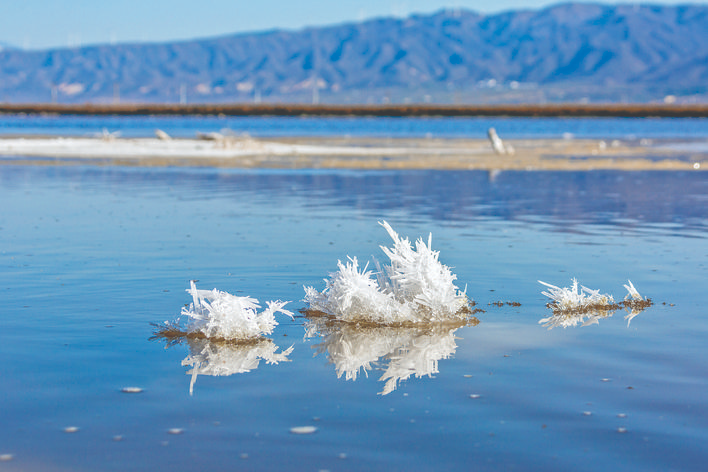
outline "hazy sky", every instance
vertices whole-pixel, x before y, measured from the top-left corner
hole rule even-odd
[[[311,25],[323,25],[383,16],[405,16],[412,13],[428,13],[444,8],[460,7],[487,13],[519,8],[539,8],[560,2],[541,0],[384,0],[117,0],[102,1],[89,0],[0,0],[0,43],[8,43],[14,46],[33,49],[135,41],[164,41],[216,36],[240,32],[257,31],[278,28],[296,29]],[[707,4],[708,0],[689,2],[678,0],[660,0],[652,3],[672,4],[693,3]],[[604,3],[637,3],[609,1]]]

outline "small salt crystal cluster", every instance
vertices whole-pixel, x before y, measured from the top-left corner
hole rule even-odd
[[[429,236],[427,244],[421,239],[417,240],[414,248],[407,238],[401,238],[386,221],[380,223],[394,241],[393,248],[381,247],[391,264],[382,268],[376,261],[377,269],[375,273],[368,269],[368,264],[360,271],[356,257],[349,258],[345,263],[338,261],[338,271],[330,274],[330,279],[325,279],[326,287],[321,293],[312,287],[305,287],[305,301],[311,310],[322,312],[332,316],[341,321],[354,322],[370,322],[379,324],[420,323],[461,320],[469,315],[469,301],[465,292],[459,290],[454,283],[456,277],[447,266],[438,261],[439,252],[431,249],[432,235]]]
[[[553,300],[551,307],[555,311],[580,311],[588,309],[592,307],[601,307],[610,306],[615,304],[613,296],[605,294],[600,294],[598,290],[593,290],[581,285],[581,290],[578,289],[578,281],[574,277],[571,289],[566,287],[562,288],[540,281],[537,281],[550,289],[541,293]]]
[[[283,308],[288,302],[276,301],[266,301],[268,307],[260,313],[256,312],[260,307],[258,300],[247,296],[241,297],[217,290],[198,290],[194,282],[190,280],[190,289],[185,290],[192,296],[193,302],[187,307],[183,307],[181,314],[189,319],[186,329],[186,335],[200,333],[207,338],[233,341],[255,339],[271,333],[277,324],[274,316],[277,311],[293,318],[293,313]]]
[[[553,300],[548,306],[553,310],[553,316],[542,319],[538,323],[544,323],[549,329],[560,326],[565,327],[580,325],[585,326],[598,323],[600,319],[611,316],[617,310],[623,308],[630,313],[624,318],[628,320],[628,326],[632,319],[645,309],[653,304],[651,299],[643,298],[636,289],[630,280],[624,286],[628,292],[623,301],[616,303],[612,295],[600,294],[600,290],[593,290],[583,286],[579,291],[577,279],[572,279],[572,288],[562,288],[540,281],[537,281],[550,289],[541,293]]]

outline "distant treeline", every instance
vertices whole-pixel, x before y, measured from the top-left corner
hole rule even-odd
[[[109,104],[105,105],[83,104],[0,104],[0,113],[11,114],[106,115],[215,115],[238,116],[354,116],[407,117],[441,116],[446,117],[498,116],[519,117],[680,117],[703,118],[708,117],[708,104],[684,105],[660,104],[560,104],[538,105],[319,105],[297,104],[196,104],[188,105],[166,104]]]

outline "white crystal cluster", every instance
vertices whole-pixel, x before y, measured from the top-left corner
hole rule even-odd
[[[198,290],[194,282],[190,280],[190,289],[185,290],[193,297],[193,302],[187,307],[183,307],[181,314],[188,317],[189,321],[186,327],[187,334],[200,333],[209,339],[238,340],[254,339],[271,333],[277,324],[274,314],[279,312],[292,317],[293,313],[283,308],[288,302],[276,301],[266,302],[268,307],[260,313],[256,312],[260,307],[258,300],[247,296],[239,297],[216,289],[210,290]]]
[[[390,264],[382,268],[376,261],[377,269],[375,273],[368,270],[368,264],[360,271],[357,259],[353,257],[344,263],[338,261],[338,271],[330,274],[329,279],[325,279],[326,287],[321,293],[312,287],[305,287],[305,302],[309,304],[309,309],[326,313],[342,321],[353,322],[371,322],[381,324],[414,323],[459,320],[468,316],[465,312],[469,302],[465,292],[459,290],[454,283],[456,277],[447,266],[438,261],[439,252],[431,249],[432,235],[428,238],[427,244],[419,238],[413,247],[407,238],[401,238],[386,221],[380,223],[392,238],[394,243],[392,248],[380,247],[390,260]]]
[[[600,294],[600,290],[593,290],[581,285],[579,290],[577,281],[574,277],[573,281],[572,288],[561,288],[539,280],[537,281],[550,289],[541,293],[553,300],[553,308],[557,311],[581,311],[589,308],[610,307],[617,305],[612,295],[604,294]],[[627,284],[623,285],[628,292],[624,299],[619,305],[628,306],[637,303],[644,303],[650,301],[641,296],[629,279]]]
[[[578,281],[572,278],[573,284],[571,288],[560,288],[538,280],[550,289],[541,293],[554,301],[549,305],[553,310],[553,315],[547,318],[542,319],[538,322],[551,329],[557,327],[586,326],[599,323],[600,319],[612,316],[617,309],[624,308],[629,314],[624,318],[628,320],[628,327],[632,319],[652,304],[651,300],[642,297],[630,281],[623,286],[628,292],[623,301],[616,304],[612,295],[600,294],[598,290],[593,290],[583,286],[578,291]]]
[[[598,290],[593,290],[581,285],[580,291],[578,288],[578,281],[574,277],[571,289],[566,287],[562,288],[540,281],[537,281],[550,289],[541,293],[552,299],[555,311],[579,311],[587,309],[591,307],[598,307],[611,305],[615,304],[612,295],[600,294]]]

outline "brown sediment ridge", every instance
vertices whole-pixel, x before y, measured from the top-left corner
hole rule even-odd
[[[178,345],[187,340],[201,339],[202,340],[208,340],[213,343],[225,345],[238,346],[242,346],[255,345],[264,340],[269,339],[263,336],[241,339],[228,339],[217,337],[210,338],[200,331],[190,331],[185,327],[181,326],[178,322],[167,322],[164,324],[151,323],[154,329],[153,334],[149,339],[150,341],[157,340],[161,340],[165,342],[168,347]]]
[[[107,115],[215,115],[238,116],[359,116],[404,117],[442,116],[449,117],[482,116],[537,117],[708,117],[708,104],[542,104],[490,105],[438,105],[434,104],[384,105],[317,105],[280,103],[276,104],[158,104],[151,103],[99,104],[72,104],[30,103],[28,104],[0,104],[0,113],[16,114]]]
[[[299,311],[306,318],[311,321],[316,321],[324,328],[336,329],[340,326],[348,326],[360,329],[415,329],[423,332],[431,330],[446,329],[455,329],[467,326],[476,326],[480,324],[480,320],[476,317],[463,317],[441,321],[423,322],[405,321],[386,324],[363,320],[347,321],[340,319],[333,315],[316,310],[310,309],[304,309]],[[473,312],[468,309],[464,309],[457,313],[463,313],[467,314],[480,313],[477,311]]]
[[[704,142],[686,149],[669,142],[574,139],[520,139],[503,141],[514,149],[513,154],[496,154],[487,139],[388,138],[312,137],[256,139],[249,137],[222,137],[216,140],[139,138],[125,139],[108,136],[103,138],[41,137],[0,137],[0,165],[79,165],[84,164],[126,166],[187,166],[233,168],[350,169],[419,169],[504,171],[509,170],[562,170],[577,171],[601,169],[628,170],[687,170],[698,171],[708,169],[708,144]]]

